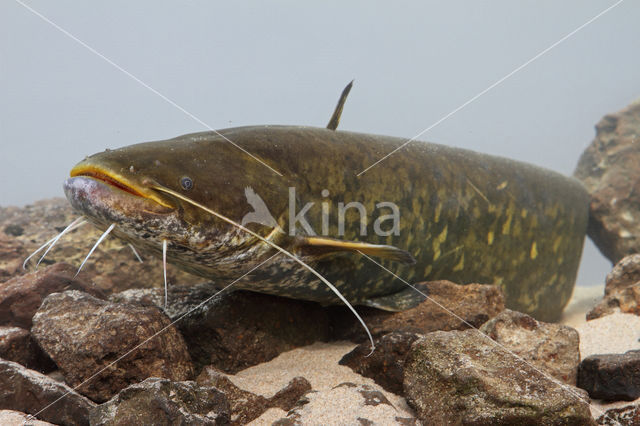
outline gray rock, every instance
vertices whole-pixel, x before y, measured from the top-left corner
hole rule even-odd
[[[16,327],[10,327],[0,326],[0,358],[5,360],[17,362],[26,367],[44,373],[53,371],[56,367],[52,360],[41,350],[31,336],[28,330]]]
[[[571,327],[559,324],[541,322],[526,314],[510,310],[506,310],[483,325],[480,330],[497,342],[532,365],[539,368],[565,383],[575,386],[578,366],[580,361],[579,340],[579,333]]]
[[[509,425],[513,424],[542,425],[562,424],[569,425],[587,425],[594,424],[589,408],[589,399],[583,391],[550,378],[501,348],[493,341],[476,330],[437,332],[430,333],[415,342],[405,364],[404,390],[408,402],[417,412],[420,419],[426,424]]]
[[[471,327],[478,327],[505,309],[505,300],[503,292],[498,286],[478,284],[459,285],[445,280],[414,284],[428,294],[430,299],[424,301],[414,308],[401,312],[388,312],[366,307],[357,308],[374,337],[380,337],[394,331],[404,331],[421,334],[439,330],[462,330]],[[362,342],[366,342],[368,338],[361,325],[353,316],[351,312],[342,307],[333,307],[331,317],[334,338]]]
[[[329,321],[327,311],[315,303],[243,291],[223,293],[204,305],[203,302],[218,291],[210,284],[202,284],[191,287],[171,287],[169,291],[169,301],[167,312],[171,319],[175,320],[190,312],[175,324],[184,337],[197,370],[211,364],[227,373],[234,373],[245,368],[271,360],[283,352],[319,341],[327,341],[329,336]],[[112,296],[112,300],[136,302],[145,305],[163,305],[163,292],[159,289],[142,291],[132,290]]]
[[[38,201],[24,207],[0,207],[0,281],[32,271],[39,257],[34,257],[27,266],[27,272],[21,268],[23,260],[40,246],[60,232],[79,215],[73,210],[67,200],[62,197]],[[134,287],[148,287],[161,286],[163,282],[163,272],[161,259],[141,253],[145,263],[139,263],[128,245],[116,238],[107,238],[92,255],[83,270],[95,285],[108,293],[119,291]],[[88,224],[65,235],[47,255],[40,267],[59,262],[67,262],[77,269],[102,232]],[[191,284],[202,282],[203,279],[171,267],[167,269],[170,283]],[[2,252],[8,252],[5,257]]]
[[[611,401],[624,400],[630,401],[640,397],[640,350],[632,350],[622,354],[612,354],[592,355],[586,358],[580,363],[578,371],[578,386],[587,391],[592,398]]]
[[[591,320],[597,318],[616,312],[629,313],[640,315],[640,254],[634,254],[625,257],[617,263],[610,273],[607,275],[605,287],[605,295],[602,301],[597,304],[591,311],[587,313],[587,320]]]
[[[224,425],[229,423],[229,404],[223,393],[212,387],[202,387],[191,381],[173,382],[167,379],[149,378],[140,383],[132,385],[121,391],[109,401],[96,407],[91,412],[90,419],[92,426],[125,425]]]
[[[404,364],[412,345],[421,335],[410,332],[395,331],[375,340],[375,351],[371,354],[371,345],[367,342],[359,345],[340,360],[339,364],[348,366],[355,372],[363,376],[371,378],[386,390],[399,395],[403,395]]]
[[[65,425],[89,425],[89,412],[96,404],[77,393],[71,388],[35,371],[27,369],[21,365],[13,362],[0,360],[0,409],[8,409],[34,415],[39,419],[56,424]]]
[[[84,280],[84,275],[76,277],[76,269],[65,263],[58,263],[27,274],[16,277],[0,284],[0,325],[15,326],[29,329],[32,324],[32,318],[46,296],[52,293],[68,290],[80,290],[92,294],[97,297],[103,297],[102,291]]]
[[[585,184],[591,196],[588,234],[605,256],[615,263],[628,254],[640,252],[640,191],[636,190],[640,182],[640,102],[636,101],[621,111],[604,117],[596,126],[596,138],[581,156],[574,175]]]
[[[145,307],[107,302],[78,291],[51,294],[47,297],[33,319],[32,335],[45,352],[53,359],[64,375],[66,381],[75,387],[90,379],[87,383],[78,388],[80,392],[99,402],[105,401],[125,387],[149,377],[164,377],[177,381],[190,379],[193,375],[193,367],[183,339],[164,314],[154,307]]]

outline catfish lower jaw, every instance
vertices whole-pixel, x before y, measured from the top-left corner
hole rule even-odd
[[[87,176],[77,176],[66,179],[63,186],[65,194],[73,208],[91,218],[101,219],[116,222],[127,220],[146,219],[175,213],[175,209],[164,206],[148,198],[138,196],[95,178]]]

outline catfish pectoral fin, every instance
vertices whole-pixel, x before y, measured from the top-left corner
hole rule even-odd
[[[353,241],[345,241],[321,237],[305,237],[298,245],[303,252],[313,255],[321,255],[344,251],[353,252],[359,252],[368,255],[407,264],[413,264],[416,262],[413,256],[409,252],[390,245],[379,245]]]
[[[421,283],[417,283],[401,291],[388,295],[375,298],[370,298],[358,304],[392,312],[399,312],[416,307],[427,299],[429,294],[429,290],[427,285]]]

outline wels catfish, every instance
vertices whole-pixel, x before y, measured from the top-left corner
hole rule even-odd
[[[425,298],[376,264],[409,281],[448,279],[457,283],[493,283],[505,290],[507,306],[545,320],[556,320],[572,294],[588,220],[588,193],[578,181],[551,171],[512,160],[430,143],[413,142],[387,158],[385,162],[358,176],[360,172],[403,143],[404,139],[336,130],[349,86],[342,96],[327,128],[296,126],[250,126],[190,134],[163,141],[143,143],[94,154],[75,165],[63,187],[71,205],[90,222],[146,252],[154,253],[186,271],[217,281],[236,279],[248,270],[255,269],[235,284],[235,288],[330,304],[345,302],[398,312],[415,306]]]

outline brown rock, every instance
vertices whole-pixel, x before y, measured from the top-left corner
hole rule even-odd
[[[229,424],[229,404],[223,393],[212,387],[202,387],[191,381],[174,382],[153,377],[132,385],[121,391],[109,401],[92,410],[90,418],[92,426],[107,425],[223,425]]]
[[[620,260],[608,274],[606,278],[605,295],[607,295],[623,289],[640,282],[640,254],[633,254],[627,256]]]
[[[41,350],[31,336],[28,330],[16,327],[10,327],[0,326],[0,358],[5,360],[17,362],[26,367],[44,373],[53,371],[56,367],[52,360]]]
[[[581,156],[574,175],[585,184],[591,196],[588,234],[605,256],[615,263],[628,254],[640,252],[640,213],[638,209],[640,202],[640,192],[636,189],[640,183],[640,102],[636,101],[621,111],[604,117],[596,126],[596,138]]]
[[[177,325],[188,344],[190,352],[197,363],[212,364],[228,373],[234,373],[250,366],[269,361],[283,352],[311,344],[317,341],[327,341],[329,333],[329,324],[326,312],[318,305],[314,303],[249,292],[234,292],[215,299],[206,311],[190,315]]]
[[[184,341],[167,317],[156,308],[110,303],[78,291],[51,294],[47,297],[33,319],[32,335],[45,352],[54,360],[64,375],[66,382],[76,387],[90,378],[88,382],[79,388],[80,392],[99,402],[105,401],[125,387],[151,376],[168,378],[176,381],[192,378],[193,368]],[[104,369],[97,377],[90,377]]]
[[[89,425],[89,411],[96,405],[69,387],[35,371],[27,369],[19,364],[8,361],[0,360],[0,409],[10,409],[34,415],[39,419],[56,424],[65,425]]]
[[[640,315],[640,254],[634,254],[625,257],[617,263],[611,272],[607,275],[605,289],[605,295],[602,301],[591,310],[587,315],[587,320],[591,320],[597,318],[616,312],[629,313]]]
[[[215,387],[223,392],[229,401],[230,411],[230,419],[232,424],[242,425],[246,424],[259,417],[265,411],[269,408],[269,401],[265,397],[240,389],[229,379],[221,372],[213,367],[209,366],[204,368],[196,381],[198,385]]]
[[[228,378],[221,372],[213,367],[207,366],[198,377],[197,383],[202,386],[212,386],[222,391],[226,396],[230,404],[231,418],[231,424],[243,425],[248,423],[257,418],[268,409],[276,407],[286,411],[291,410],[302,396],[311,390],[311,385],[307,380],[301,377],[297,377],[291,380],[287,386],[279,391],[269,399],[262,396],[240,389]]]
[[[640,397],[640,350],[632,350],[622,354],[612,354],[592,355],[586,358],[580,363],[578,371],[578,386],[587,391],[592,398],[613,401],[625,400],[630,401]]]
[[[466,329],[472,326],[476,328],[505,309],[505,301],[503,293],[499,287],[492,285],[473,284],[459,285],[445,280],[440,281],[425,282],[414,285],[425,291],[429,298],[416,307],[402,312],[389,312],[363,307],[358,309],[373,336],[378,337],[396,331],[405,331],[422,334],[438,330],[459,330]],[[331,316],[334,333],[334,338],[363,342],[368,338],[360,323],[356,321],[351,312],[341,307],[335,307]]]
[[[605,316],[617,312],[640,315],[640,286],[635,285],[619,290],[615,291],[608,295],[587,313],[586,318],[587,320],[591,320]]]
[[[405,366],[404,390],[408,402],[417,412],[420,419],[426,424],[457,424],[492,425],[533,424],[550,425],[560,424],[569,425],[594,425],[589,408],[589,399],[583,391],[549,378],[519,359],[477,330],[444,332],[439,331],[428,334],[414,342]]]
[[[622,407],[610,408],[603,414],[597,418],[597,424],[600,425],[614,426],[629,425],[640,425],[640,406],[636,404],[632,404]]]
[[[67,200],[62,198],[55,198],[36,202],[23,208],[13,207],[0,207],[0,268],[4,266],[2,252],[3,243],[2,230],[13,243],[10,249],[11,256],[7,264],[14,265],[4,271],[0,271],[0,281],[27,272],[22,269],[21,264],[32,252],[60,232],[79,215],[73,211]],[[145,263],[139,263],[129,246],[117,238],[107,238],[93,254],[83,269],[96,285],[108,293],[134,287],[151,287],[163,285],[163,274],[161,260],[141,252]],[[67,262],[77,269],[102,232],[88,224],[65,235],[47,255],[40,267],[59,262]],[[193,284],[204,280],[171,267],[167,270],[170,283]],[[28,271],[32,271],[39,257],[35,256],[27,266]],[[15,270],[17,263],[19,268]]]
[[[4,233],[0,231],[0,282],[5,281],[12,277],[21,273],[25,250],[22,243],[14,237],[5,233],[6,229]]]
[[[396,331],[375,340],[375,351],[370,355],[371,348],[368,342],[359,345],[340,360],[339,364],[348,366],[357,373],[363,376],[371,378],[386,390],[399,395],[403,395],[404,364],[413,342],[422,336],[411,332]]]
[[[305,394],[311,391],[311,385],[308,380],[303,377],[294,377],[285,387],[269,398],[269,403],[271,407],[276,407],[286,411],[290,411]]]
[[[227,373],[234,373],[247,367],[271,360],[283,352],[329,338],[329,323],[327,311],[315,303],[243,291],[223,293],[204,305],[202,303],[218,291],[210,284],[202,284],[191,287],[171,287],[169,291],[169,304],[166,311],[172,320],[185,316],[175,324],[184,337],[197,370],[211,364]],[[112,296],[112,300],[137,302],[143,304],[153,303],[160,306],[164,303],[162,289],[140,291],[132,290]]]
[[[561,381],[575,386],[578,366],[580,361],[579,342],[579,335],[576,330],[568,326],[557,324],[541,322],[526,314],[507,309],[483,325],[479,330],[527,362]]]
[[[103,297],[102,291],[94,286],[86,283],[83,279],[85,275],[75,277],[76,269],[65,263],[58,263],[21,276],[15,277],[5,282],[0,284],[0,325],[16,326],[29,329],[32,324],[32,318],[46,296],[52,293],[68,290],[80,290],[92,294],[97,297]]]

